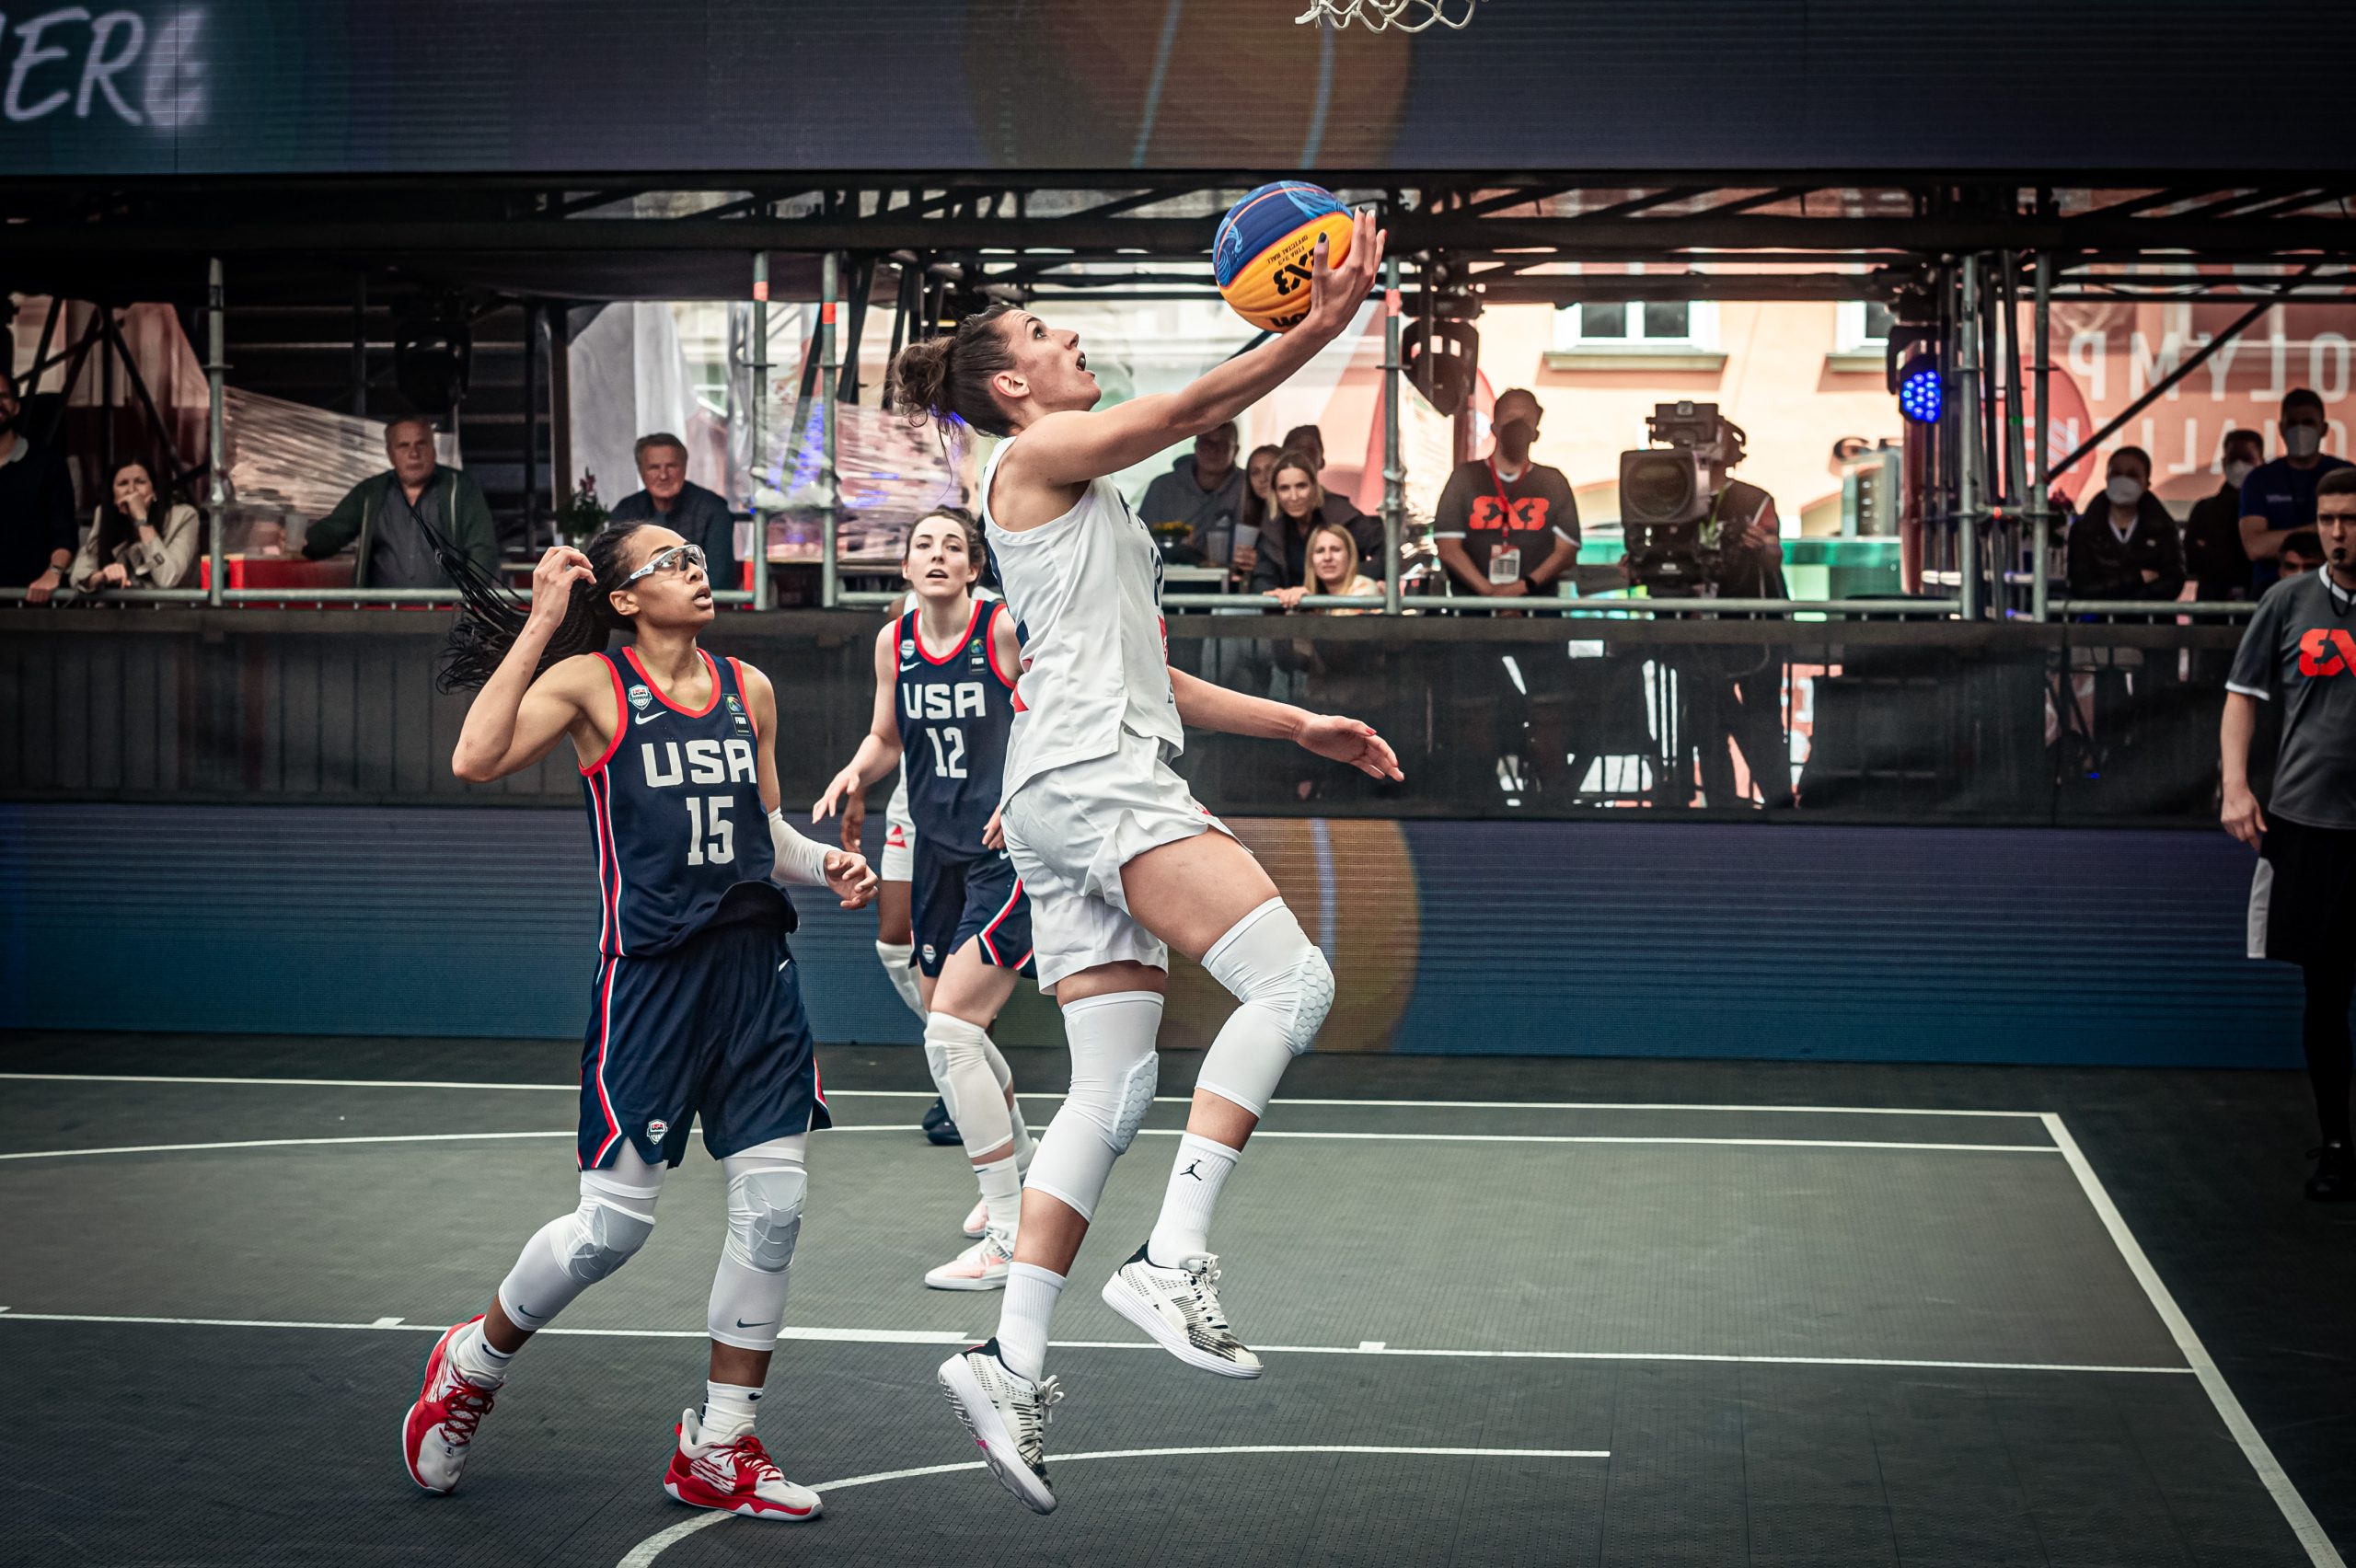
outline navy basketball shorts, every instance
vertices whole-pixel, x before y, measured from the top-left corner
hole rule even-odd
[[[786,929],[772,922],[740,922],[705,928],[668,951],[648,956],[606,957],[597,969],[582,1065],[578,1157],[583,1170],[609,1166],[626,1138],[649,1164],[678,1165],[684,1157],[692,1123],[700,1116],[706,1149],[722,1159],[770,1140],[830,1126]]]
[[[939,847],[936,839],[919,833],[917,839],[912,890],[912,928],[922,974],[937,978],[947,958],[969,940],[975,940],[984,964],[1034,974],[1030,904],[1010,858],[1002,848],[969,856]]]

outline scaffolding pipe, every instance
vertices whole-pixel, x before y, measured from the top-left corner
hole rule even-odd
[[[2027,456],[2019,334],[2018,289],[2019,254],[2009,250],[2003,253],[2002,319],[2004,347],[2004,398],[2007,448],[2007,514],[2004,571],[2008,573],[2016,569],[2020,538],[2020,503],[2029,492],[2033,482]],[[2005,613],[2012,614],[2012,605],[2008,595]]]
[[[760,489],[760,474],[763,459],[763,417],[768,391],[768,252],[762,250],[755,252],[749,369],[750,395],[748,412],[748,508],[752,516],[749,559],[752,568],[752,607],[765,611],[770,607],[768,549],[768,516],[754,501]]]
[[[1961,259],[1959,317],[1961,334],[1958,368],[1959,395],[1954,413],[1954,427],[1959,434],[1956,561],[1962,618],[1972,621],[1981,617],[1979,546],[1975,510],[1980,503],[1980,478],[1981,403],[1978,255],[1967,255]]]
[[[207,512],[210,569],[209,601],[216,606],[225,603],[226,591],[225,513],[225,328],[223,263],[217,255],[208,261],[207,292],[207,360],[204,368],[208,385],[208,490]]]
[[[829,250],[822,257],[819,334],[820,364],[819,391],[821,413],[821,603],[824,607],[835,608],[840,592],[837,559],[840,500],[837,464],[838,433],[835,392],[839,367],[837,329],[840,280],[840,253]]]
[[[1382,518],[1385,541],[1384,608],[1387,614],[1399,614],[1401,607],[1401,551],[1404,523],[1404,502],[1401,424],[1403,384],[1403,327],[1399,259],[1393,254],[1384,259],[1384,355],[1383,367],[1384,450]]]
[[[2028,510],[2033,529],[2032,619],[2041,624],[2049,618],[2050,533],[2050,410],[2049,407],[2051,289],[2050,253],[2040,250],[2036,258],[2034,308],[2034,363],[2032,370],[2035,396],[2034,465],[2028,495]]]

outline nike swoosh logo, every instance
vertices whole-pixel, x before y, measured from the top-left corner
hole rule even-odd
[[[633,721],[640,725],[652,721],[663,716],[659,713],[651,713],[637,716]]]
[[[778,1321],[777,1320],[763,1320],[756,1323],[749,1323],[738,1319],[735,1326],[741,1329],[754,1327],[768,1326]]]

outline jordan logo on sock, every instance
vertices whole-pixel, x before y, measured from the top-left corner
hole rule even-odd
[[[1192,1177],[1199,1182],[1203,1180],[1198,1173],[1199,1159],[1190,1162],[1189,1166],[1184,1170],[1179,1173],[1183,1176]]]

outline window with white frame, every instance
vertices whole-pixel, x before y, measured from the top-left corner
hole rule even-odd
[[[1834,353],[1881,353],[1886,348],[1893,319],[1890,306],[1883,302],[1844,301],[1838,304],[1836,313],[1836,337]]]
[[[1716,304],[1706,300],[1655,300],[1624,302],[1587,301],[1557,308],[1554,324],[1554,346],[1557,350],[1604,352],[1613,351],[1714,350],[1717,342]],[[1630,274],[1642,274],[1641,263],[1630,266]]]

